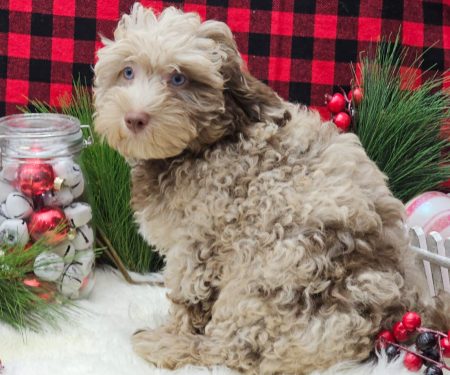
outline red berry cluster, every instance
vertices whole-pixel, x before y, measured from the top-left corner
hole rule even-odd
[[[424,364],[426,368],[424,372],[425,375],[443,375],[442,369],[450,370],[450,368],[444,363],[443,358],[450,358],[450,331],[446,334],[441,332],[421,327],[421,318],[419,314],[415,312],[407,312],[402,318],[402,320],[394,324],[392,330],[384,330],[378,334],[376,343],[378,349],[384,349],[389,360],[396,358],[403,349],[406,353],[402,362],[409,371],[418,372]],[[415,339],[415,350],[412,350],[399,344],[399,343]]]
[[[337,127],[344,131],[348,129],[351,123],[354,110],[353,105],[357,106],[361,102],[363,97],[363,93],[361,87],[356,87],[347,94],[343,90],[341,95],[341,93],[336,93],[332,95],[325,95],[325,104],[327,105],[327,109],[331,112],[333,121]]]

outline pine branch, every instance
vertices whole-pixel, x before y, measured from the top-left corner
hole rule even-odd
[[[407,75],[400,72],[408,56],[408,50],[401,46],[398,37],[391,44],[383,40],[377,45],[374,57],[367,55],[361,57],[361,85],[364,91],[364,99],[358,107],[354,129],[369,156],[389,178],[389,185],[395,196],[405,202],[415,196],[425,191],[436,189],[442,183],[450,178],[450,155],[444,151],[450,146],[449,140],[440,138],[441,127],[450,118],[450,91],[440,90],[443,85],[443,79],[435,75],[429,79],[424,78],[432,72],[425,70],[420,77],[424,82],[419,88],[414,87],[417,77],[413,73],[415,68],[419,68],[423,55],[416,56]],[[353,71],[356,83],[357,79],[355,71]]]
[[[11,248],[1,250],[0,263],[0,320],[19,330],[30,329],[34,331],[38,331],[42,329],[44,323],[57,329],[57,324],[60,319],[67,317],[69,311],[74,311],[75,306],[67,299],[55,292],[55,286],[49,283],[40,282],[40,286],[29,286],[24,283],[24,279],[32,275],[35,256],[48,249],[42,243],[38,242],[25,250],[23,246],[18,246]]]

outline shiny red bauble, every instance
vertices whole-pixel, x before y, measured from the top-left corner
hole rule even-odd
[[[407,340],[409,336],[409,332],[407,330],[404,326],[402,322],[400,321],[401,322],[396,322],[393,327],[393,332],[394,336],[397,341],[402,342]]]
[[[388,330],[383,330],[385,331],[381,331],[377,336],[377,347],[380,348],[385,348],[390,342],[394,342],[396,341],[394,336],[392,332]]]
[[[363,98],[363,92],[361,88],[359,87],[354,88],[356,89],[351,90],[348,94],[348,99],[351,100],[353,99],[353,101],[356,105],[360,104]]]
[[[440,344],[442,351],[442,355],[447,358],[450,358],[450,339],[449,337],[448,337],[441,338],[440,343]]]
[[[419,314],[415,312],[406,312],[402,318],[402,321],[403,325],[406,329],[406,330],[411,332],[415,330],[421,326],[421,318]]]
[[[412,353],[407,352],[405,355],[403,362],[405,366],[409,371],[416,372],[420,370],[423,364],[423,360],[418,356]]]
[[[69,228],[68,222],[63,211],[59,208],[55,207],[44,207],[31,215],[28,225],[29,232],[32,238],[36,241],[42,238],[47,244],[56,244],[66,239]]]
[[[334,114],[338,113],[344,110],[346,105],[346,101],[343,95],[339,93],[335,93],[332,97],[327,97],[327,107],[330,112]]]
[[[31,197],[43,194],[53,188],[55,176],[52,166],[39,160],[31,160],[26,163],[19,166],[17,173],[17,188],[21,190],[26,195]]]
[[[344,131],[348,129],[351,123],[351,118],[348,114],[344,112],[340,112],[333,118],[333,122],[334,122],[336,126]]]
[[[45,293],[40,293],[39,292],[38,297],[46,301],[51,301],[54,297],[54,292],[49,292]]]
[[[41,286],[41,284],[39,280],[35,278],[26,278],[23,280],[23,284],[25,284],[27,286],[36,288]]]

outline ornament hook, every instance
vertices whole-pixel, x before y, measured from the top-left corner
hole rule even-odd
[[[86,124],[87,125],[80,125],[80,128],[83,129],[87,129],[89,133],[88,137],[84,139],[83,140],[83,146],[86,147],[90,146],[90,145],[94,144],[94,138],[91,126]]]

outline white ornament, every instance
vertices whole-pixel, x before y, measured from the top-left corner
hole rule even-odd
[[[0,243],[3,243],[9,246],[15,245],[19,245],[24,246],[29,240],[29,235],[27,225],[24,220],[12,219],[5,219],[0,226]]]
[[[0,226],[5,220],[9,219],[9,218],[6,212],[6,208],[4,203],[0,205]]]
[[[3,179],[10,181],[14,181],[16,179],[17,175],[17,171],[19,167],[18,163],[10,162],[8,162],[3,164],[3,168],[0,173],[0,177]]]
[[[52,252],[60,256],[63,260],[65,264],[69,264],[70,262],[71,264],[74,259],[75,255],[75,248],[72,243],[68,241],[64,241],[64,242],[53,247],[52,248]]]
[[[83,178],[82,172],[80,166],[71,159],[61,159],[54,164],[53,167],[56,176],[62,178],[66,186],[72,187],[80,183]]]
[[[85,182],[83,176],[79,183],[76,184],[70,187],[71,192],[73,196],[75,199],[79,197],[83,194],[85,186]]]
[[[94,271],[90,273],[83,279],[77,298],[86,298],[91,292],[95,284],[95,280]]]
[[[88,225],[84,225],[76,229],[76,233],[75,237],[72,242],[76,250],[85,250],[93,246],[94,240],[94,233],[92,228]]]
[[[7,212],[6,208],[6,204],[4,203],[3,202],[0,206],[0,215],[1,215],[7,218],[10,218]]]
[[[1,264],[0,267],[0,272],[2,272],[6,273],[12,270],[11,266],[10,266],[6,264]]]
[[[33,210],[33,203],[31,199],[21,193],[17,192],[13,192],[8,195],[5,204],[6,212],[9,217],[13,219],[21,219],[26,218],[32,214]]]
[[[64,187],[57,191],[53,191],[49,192],[44,195],[44,204],[47,206],[66,206],[72,203],[74,198],[70,188],[66,187]]]
[[[43,252],[36,257],[34,264],[34,272],[37,277],[42,280],[47,281],[55,281],[62,275],[64,268],[64,262],[62,258],[58,255],[54,253],[48,252]]]
[[[14,187],[7,181],[5,180],[1,180],[0,178],[0,203],[1,203],[5,202],[9,194],[15,191]]]
[[[80,227],[88,223],[92,218],[92,210],[90,204],[79,202],[75,202],[77,203],[73,203],[64,209],[65,215],[72,227]]]
[[[95,260],[95,254],[93,250],[94,249],[89,249],[85,250],[77,251],[74,259],[73,264],[77,264],[82,270],[83,271],[83,275],[87,275],[90,271],[91,272],[94,266]]]
[[[78,296],[78,292],[81,287],[84,277],[83,273],[81,269],[78,265],[74,264],[69,264],[65,269],[62,275],[60,282],[59,289],[62,294],[70,298],[75,298]]]

